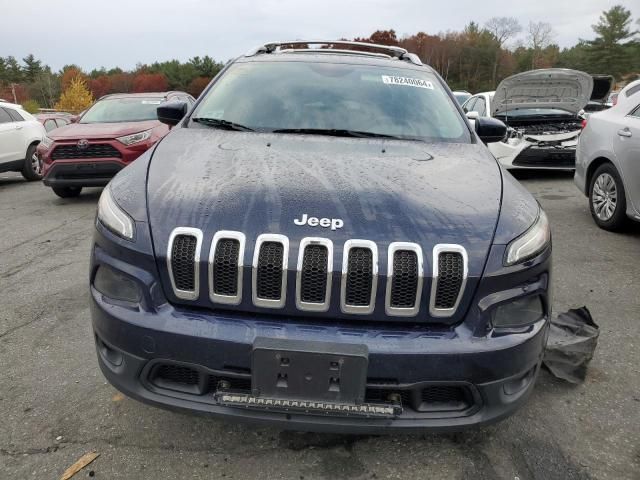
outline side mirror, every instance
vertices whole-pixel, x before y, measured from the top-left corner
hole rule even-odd
[[[174,126],[178,124],[186,114],[188,109],[188,106],[186,102],[176,101],[161,103],[157,108],[157,116],[159,121],[170,126]]]
[[[493,143],[501,141],[505,138],[507,131],[507,127],[502,121],[489,117],[477,117],[475,120],[475,130],[480,139],[486,144],[489,143]]]
[[[474,111],[468,111],[464,113],[466,113],[466,117],[471,120],[476,120],[480,116],[478,112]]]

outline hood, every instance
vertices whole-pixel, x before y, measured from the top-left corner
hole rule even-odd
[[[589,74],[576,70],[554,68],[550,69],[541,69],[520,73],[504,79],[497,87],[492,103],[492,115],[499,115],[508,110],[535,108],[549,108],[560,109],[575,115],[587,105],[593,90],[593,78]]]
[[[602,103],[607,101],[609,95],[612,90],[615,83],[614,77],[610,75],[599,75],[595,74],[597,75],[592,75],[593,81],[593,88],[592,93],[590,97],[590,101],[600,102]]]
[[[58,128],[47,135],[54,140],[79,139],[97,139],[114,138],[139,132],[159,126],[161,123],[157,120],[147,120],[149,121],[112,123],[92,123],[88,124],[74,123]]]
[[[342,246],[349,238],[375,241],[379,251],[380,277],[386,273],[387,248],[391,242],[415,242],[421,246],[425,257],[425,276],[430,276],[431,252],[437,243],[463,244],[469,256],[469,287],[474,285],[470,277],[480,277],[489,251],[499,213],[502,185],[501,175],[496,162],[482,144],[438,144],[312,136],[257,134],[193,128],[177,128],[162,140],[153,155],[148,175],[149,220],[156,253],[166,292],[170,290],[166,274],[166,253],[170,234],[175,227],[196,227],[204,232],[202,258],[207,258],[213,234],[220,230],[240,231],[246,235],[245,265],[250,265],[256,238],[263,233],[284,234],[290,239],[290,259],[296,258],[299,241],[305,237],[323,237],[332,240],[334,247],[334,272],[341,272]],[[335,229],[295,224],[305,215],[322,219],[340,219],[343,226]],[[290,260],[290,269],[295,270],[295,261]]]

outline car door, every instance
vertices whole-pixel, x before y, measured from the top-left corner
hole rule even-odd
[[[9,113],[8,108],[0,107],[0,164],[3,164],[24,158],[24,153],[21,152],[22,141],[21,140],[22,136],[21,131],[22,127],[19,122],[15,122]]]
[[[640,105],[636,104],[632,110],[617,123],[616,128],[616,137],[613,141],[615,154],[618,161],[624,184],[626,189],[627,201],[631,203],[636,211],[640,213]]]

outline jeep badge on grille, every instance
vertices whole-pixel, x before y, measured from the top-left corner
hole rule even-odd
[[[325,228],[329,227],[333,230],[339,229],[343,227],[344,223],[342,219],[336,218],[324,218],[310,217],[305,212],[300,219],[294,219],[294,223],[301,226],[306,225],[313,227],[319,226]]]

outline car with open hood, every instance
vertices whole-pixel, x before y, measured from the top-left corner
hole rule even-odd
[[[498,120],[478,117],[473,130],[443,79],[415,55],[397,47],[338,41],[316,42],[267,43],[227,64],[189,111],[183,102],[160,104],[157,117],[175,128],[108,184],[99,201],[89,275],[92,322],[99,366],[112,385],[135,399],[163,407],[206,413],[229,419],[274,424],[281,428],[355,433],[455,429],[502,419],[522,405],[534,387],[547,337],[550,307],[551,247],[549,221],[537,202],[490,154],[484,143],[501,140],[507,128]]]
[[[507,136],[501,141],[489,145],[489,149],[500,163],[509,169],[522,168],[547,169],[573,169],[575,165],[575,150],[582,126],[583,118],[580,114],[590,100],[594,87],[594,80],[592,76],[584,72],[568,69],[553,68],[528,71],[514,75],[503,80],[494,92],[484,92],[475,95],[465,102],[463,109],[471,122],[479,116],[489,116],[502,120],[508,127]]]
[[[84,187],[104,186],[119,171],[128,165],[169,132],[169,127],[157,119],[156,108],[160,103],[168,101],[181,101],[192,105],[195,99],[182,91],[163,92],[120,94],[112,94],[102,97],[72,122],[50,131],[38,146],[38,155],[42,160],[45,185],[51,187],[54,193],[62,198],[77,197]]]

